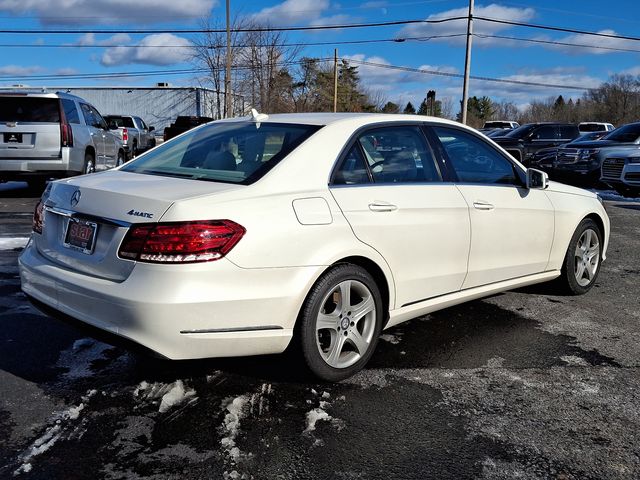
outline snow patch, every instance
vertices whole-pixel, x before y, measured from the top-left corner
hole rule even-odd
[[[398,344],[400,343],[402,339],[402,335],[400,334],[383,334],[379,336],[381,340],[388,342],[392,344]]]
[[[81,412],[85,407],[90,398],[96,394],[96,390],[89,390],[86,395],[82,396],[83,403],[68,408],[54,414],[50,421],[51,426],[46,429],[44,433],[33,442],[18,458],[23,463],[14,472],[14,476],[23,473],[28,473],[32,468],[31,460],[35,457],[49,450],[57,441],[73,436],[77,429],[73,428],[73,424],[79,417]]]
[[[321,408],[316,408],[306,413],[306,427],[304,432],[310,432],[316,430],[316,423],[319,421],[330,421],[332,418],[328,413]]]
[[[11,250],[19,248],[24,248],[28,241],[30,237],[13,237],[9,238],[0,238],[0,250]]]
[[[72,347],[61,352],[56,365],[57,367],[64,368],[68,370],[63,376],[71,379],[77,379],[90,377],[94,374],[91,368],[93,361],[106,359],[105,354],[108,350],[113,349],[113,347],[103,343],[88,338],[84,338],[75,341]]]
[[[566,363],[571,366],[575,366],[588,367],[589,363],[584,359],[580,357],[571,355],[567,355],[565,356],[561,356],[560,359]]]
[[[504,363],[505,359],[501,357],[494,357],[492,358],[491,358],[487,361],[486,366],[488,368],[502,368]]]
[[[164,413],[173,408],[182,404],[188,400],[197,398],[195,390],[191,388],[185,388],[183,380],[176,380],[175,382],[168,384],[158,382],[150,384],[143,380],[136,388],[133,393],[134,397],[143,401],[148,401],[154,404],[159,404],[158,413]]]

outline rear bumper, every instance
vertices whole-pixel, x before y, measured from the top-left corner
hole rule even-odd
[[[257,269],[242,269],[225,259],[209,263],[182,265],[137,264],[128,278],[122,282],[115,282],[84,275],[58,266],[41,256],[31,241],[20,256],[19,263],[23,291],[48,309],[52,309],[58,317],[69,317],[141,345],[167,358],[176,360],[215,357],[227,357],[279,353],[285,350],[292,337],[295,320],[308,290],[319,274],[319,267],[304,267]]]
[[[36,157],[18,158],[4,158],[0,157],[0,179],[9,180],[38,175],[59,178],[63,178],[81,173],[83,169],[84,159],[84,150],[72,148],[62,148],[60,157],[54,158],[40,158]]]

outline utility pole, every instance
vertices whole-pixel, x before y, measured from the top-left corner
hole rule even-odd
[[[333,113],[337,112],[337,104],[338,82],[338,50],[334,48],[334,88],[333,109]]]
[[[466,45],[465,67],[464,74],[463,93],[461,119],[463,124],[467,124],[467,115],[468,93],[470,70],[471,53],[473,32],[473,18],[474,0],[469,0],[469,6],[468,21]]]
[[[230,20],[230,0],[226,0],[226,61],[225,84],[225,117],[232,117],[232,107],[231,84],[231,43]]]

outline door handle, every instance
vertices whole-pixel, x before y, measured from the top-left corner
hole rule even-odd
[[[388,212],[392,211],[397,210],[398,207],[395,205],[387,203],[372,203],[368,205],[368,206],[371,211],[378,212]]]
[[[475,201],[473,204],[474,208],[478,209],[479,210],[493,210],[495,207],[491,204],[487,202],[481,201]]]

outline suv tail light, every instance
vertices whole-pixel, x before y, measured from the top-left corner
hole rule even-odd
[[[32,230],[38,234],[42,234],[43,226],[43,215],[44,203],[42,199],[41,199],[36,206],[34,212],[32,223]]]
[[[123,142],[127,142],[128,140],[128,132],[127,128],[123,128],[122,133],[122,138]]]
[[[149,263],[190,263],[212,261],[222,258],[238,243],[246,231],[244,227],[229,220],[215,220],[211,221],[176,222],[152,224],[139,224],[132,226],[123,239],[118,253],[119,257]]]
[[[68,123],[63,105],[62,100],[59,101],[60,123],[60,141],[61,147],[73,147],[73,134],[71,125]]]

